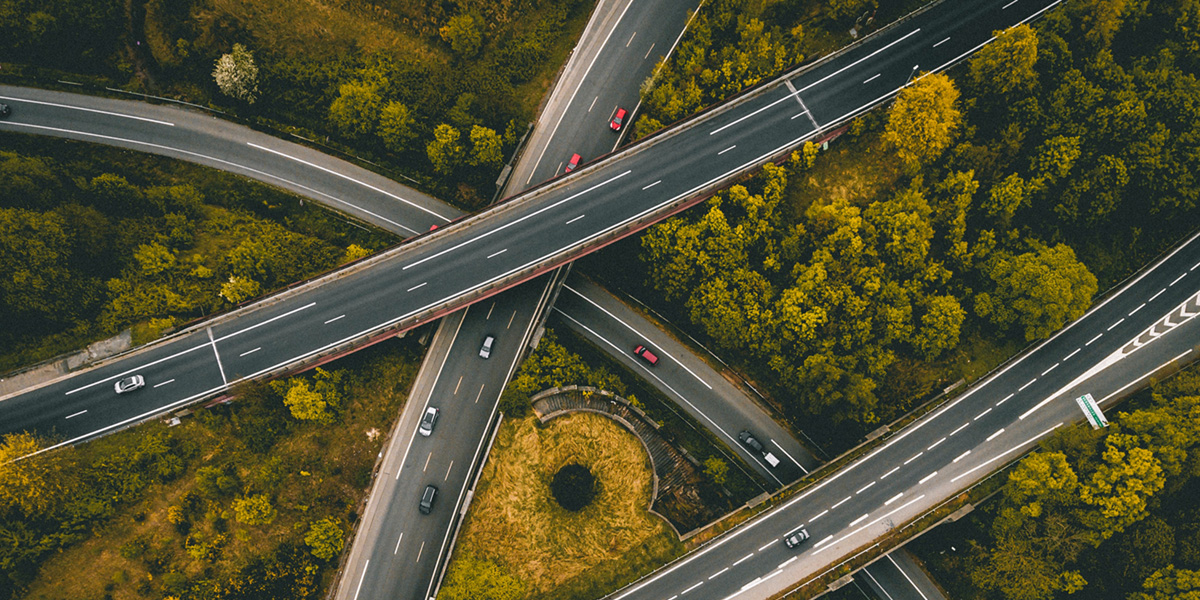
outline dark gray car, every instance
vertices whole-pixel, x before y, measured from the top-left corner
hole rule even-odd
[[[423,514],[430,514],[432,510],[438,489],[435,485],[427,485],[422,495],[419,505],[419,511]]]

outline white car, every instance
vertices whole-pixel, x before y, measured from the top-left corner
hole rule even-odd
[[[484,359],[489,359],[495,339],[495,337],[491,335],[487,335],[484,340],[481,348],[479,352],[479,356]]]
[[[419,425],[419,433],[423,436],[430,436],[435,426],[440,413],[438,408],[430,406],[427,409]]]
[[[145,381],[142,375],[134,375],[118,380],[114,385],[115,393],[120,394],[130,392],[139,389],[145,385]]]

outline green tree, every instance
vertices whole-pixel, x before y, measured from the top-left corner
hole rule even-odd
[[[382,101],[379,91],[381,86],[377,83],[364,81],[353,81],[339,85],[339,96],[330,104],[329,115],[335,127],[347,134],[355,136],[366,135],[376,130],[379,120]]]
[[[321,560],[329,560],[340,554],[343,548],[345,535],[341,527],[340,519],[329,517],[319,521],[313,522],[304,538],[305,543],[310,547],[313,555]]]
[[[952,142],[954,132],[960,124],[962,116],[956,105],[960,93],[948,76],[939,73],[925,75],[901,91],[889,112],[884,139],[895,147],[900,158],[909,168],[915,170],[939,156]]]
[[[105,214],[119,216],[143,214],[145,209],[143,191],[139,188],[131,184],[122,176],[106,173],[97,176],[92,179],[86,189],[87,194],[98,209]]]
[[[443,40],[449,43],[453,51],[461,57],[468,58],[475,56],[481,48],[482,42],[482,20],[468,13],[463,13],[451,18],[446,25],[439,29],[439,33]]]
[[[947,295],[930,297],[920,318],[920,327],[912,342],[914,347],[928,360],[935,359],[947,350],[957,346],[962,323],[966,314],[955,297]]]
[[[728,465],[723,459],[716,457],[709,457],[705,462],[705,475],[714,483],[718,485],[723,485],[726,481],[729,469]]]
[[[383,107],[380,113],[377,133],[387,148],[395,152],[402,152],[409,149],[409,145],[416,137],[416,120],[407,106],[401,102],[389,101]]]
[[[196,489],[204,496],[211,499],[215,499],[233,494],[238,488],[238,481],[232,470],[227,466],[210,466],[199,467],[196,473]]]
[[[15,325],[19,317],[59,320],[76,313],[71,303],[79,303],[79,298],[71,298],[75,283],[75,276],[70,269],[68,251],[72,243],[64,230],[65,223],[61,217],[53,212],[45,213],[22,209],[0,209],[0,314],[7,315],[9,325]]]
[[[989,216],[997,216],[1005,220],[1010,219],[1018,209],[1029,204],[1027,192],[1028,185],[1018,174],[1013,173],[997,184],[992,189],[983,207]]]
[[[1081,154],[1080,146],[1081,138],[1060,135],[1049,139],[1039,147],[1032,161],[1032,168],[1037,178],[1048,184],[1054,184],[1068,175]]]
[[[262,525],[269,524],[277,517],[277,511],[271,504],[270,500],[263,494],[257,494],[236,499],[232,502],[236,520],[240,523],[247,525]]]
[[[864,12],[873,9],[877,4],[876,0],[830,0],[828,3],[828,9],[830,13],[830,17],[834,19],[845,19],[851,17],[856,17],[860,15]]]
[[[231,275],[228,281],[221,286],[221,290],[218,295],[231,304],[238,304],[247,300],[257,297],[260,292],[260,287],[259,283],[249,278]]]
[[[502,141],[499,135],[492,129],[476,125],[471,128],[470,137],[472,148],[470,159],[471,166],[479,166],[491,169],[498,169],[503,162],[503,156]]]
[[[1085,516],[1085,523],[1103,539],[1107,539],[1146,516],[1148,499],[1162,489],[1165,483],[1165,477],[1161,466],[1150,450],[1138,446],[1138,437],[1126,434],[1112,433],[1105,438],[1106,446],[1102,456],[1103,462],[1092,476],[1089,482],[1080,488],[1080,500],[1096,509]]]
[[[1143,586],[1144,592],[1132,595],[1128,600],[1200,600],[1200,571],[1181,569],[1176,569],[1173,564],[1166,568],[1157,571],[1144,581]]]
[[[288,388],[284,398],[284,403],[289,409],[293,417],[302,421],[308,421],[329,422],[332,417],[328,409],[328,403],[322,394],[311,387],[308,381],[302,378],[294,378]]]
[[[72,461],[66,455],[71,451],[46,452],[29,457],[43,448],[35,436],[26,433],[4,435],[0,445],[0,514],[16,508],[27,518],[32,519],[47,515],[64,500],[74,481]]]
[[[231,53],[222,55],[217,61],[212,75],[220,91],[226,95],[253,104],[258,96],[258,68],[254,61],[253,54],[240,44],[234,44]]]
[[[525,585],[499,565],[491,561],[478,559],[471,555],[465,554],[455,560],[447,575],[445,584],[437,596],[443,600],[517,600],[525,596]]]
[[[981,96],[994,95],[1001,97],[1009,97],[1015,93],[1027,93],[1036,85],[1038,76],[1035,70],[1038,43],[1036,31],[1027,24],[1021,24],[1002,31],[994,31],[995,40],[977,51],[970,61],[970,78]]]
[[[1098,287],[1097,281],[1084,264],[1077,261],[1073,249],[1063,244],[1052,247],[1035,244],[1033,251],[1016,256],[998,252],[985,270],[995,287],[993,292],[977,294],[975,312],[1003,329],[1015,324],[1022,327],[1027,341],[1043,338],[1085,312]]]
[[[139,245],[134,254],[140,273],[143,277],[152,278],[172,269],[176,263],[175,255],[168,248],[156,243]]]
[[[371,255],[372,251],[356,244],[350,244],[347,248],[342,262],[347,263],[364,258]]]
[[[1076,500],[1079,482],[1077,476],[1069,463],[1065,453],[1045,451],[1034,453],[1022,460],[1010,474],[1004,491],[1006,503],[1011,506],[1018,507],[1021,514],[1031,518],[1041,517],[1046,506],[1053,508],[1072,503]]]
[[[449,174],[463,162],[465,152],[460,140],[461,136],[459,130],[448,124],[441,124],[435,129],[434,138],[426,147],[427,154],[436,172],[443,174]]]

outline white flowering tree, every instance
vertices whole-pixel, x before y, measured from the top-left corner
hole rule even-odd
[[[240,44],[235,44],[231,52],[220,57],[217,61],[213,76],[220,90],[228,96],[251,103],[255,102],[258,92],[258,69],[254,62],[253,54]]]

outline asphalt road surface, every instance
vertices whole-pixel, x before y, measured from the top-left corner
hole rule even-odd
[[[750,397],[677,340],[656,326],[619,299],[585,277],[571,276],[553,307],[557,321],[573,329],[666,395],[738,454],[739,458],[750,465],[776,489],[801,478],[819,465],[819,461]],[[752,451],[738,441],[737,435],[747,429],[781,462],[772,468],[760,453]],[[660,359],[656,365],[650,366],[631,352],[638,345],[648,345]]]
[[[1193,359],[1195,342],[1200,334],[1200,236],[1194,236],[1157,264],[1146,270],[1079,319],[942,408],[888,439],[882,446],[782,505],[639,583],[611,596],[614,600],[719,598],[740,599],[766,598],[823,571],[880,536],[912,520],[1019,456],[1057,429],[1083,420],[1084,416],[1074,399],[1090,392],[1103,408],[1163,369]],[[795,551],[785,548],[781,536],[803,525],[812,538]]]
[[[855,582],[866,588],[879,600],[946,600],[945,596],[906,550],[899,548],[876,560],[854,575]]]
[[[543,156],[577,152],[593,156],[607,152],[621,135],[610,128],[608,117],[593,111],[600,99],[636,99],[638,87],[655,62],[648,51],[637,61],[633,55],[662,41],[679,37],[689,3],[612,1],[598,3],[586,29],[554,89],[506,185],[506,191],[523,190],[536,174],[540,181],[561,173],[561,166],[537,168]],[[438,460],[466,464],[486,442],[498,398],[554,295],[566,273],[561,269],[489,299],[486,311],[472,307],[443,320],[415,384],[414,399],[432,397],[434,402],[456,399],[461,390],[476,390],[474,403],[453,402],[456,411],[468,415],[437,433],[455,443],[436,445]],[[413,468],[406,468],[389,481],[377,483],[369,499],[367,513],[343,569],[336,597],[345,600],[376,598],[426,598],[436,590],[449,544],[430,545],[432,539],[449,539],[460,519],[455,517],[471,483],[468,478],[453,478],[438,486],[445,498],[441,511],[427,516],[425,521],[411,522],[408,514],[395,512],[394,506],[408,506],[407,513],[426,486],[426,471]],[[509,342],[496,348],[492,360],[478,360],[479,343],[487,334]],[[402,418],[415,423],[423,411],[422,403],[410,401]],[[395,450],[389,449],[384,461],[391,461]]]
[[[204,354],[194,350],[205,341],[199,332],[143,351],[173,354],[165,362],[121,361],[0,403],[5,431],[26,429],[29,423],[45,423],[38,407],[48,405],[43,398],[75,393],[74,412],[46,414],[67,441],[94,435],[153,415],[131,406],[153,401],[165,408],[218,392],[229,382],[266,373],[388,327],[403,327],[439,316],[533,275],[666,214],[705,189],[716,188],[739,173],[819,133],[826,126],[880,102],[908,80],[912,67],[896,68],[920,60],[939,65],[950,64],[987,40],[1001,17],[1013,22],[1031,17],[1042,9],[1028,1],[1002,8],[981,0],[943,3],[819,65],[657,137],[491,211],[458,222],[368,262],[369,267],[315,281],[293,293],[225,318],[212,327],[231,334],[211,339],[217,371],[201,366],[171,380],[176,385],[142,391],[144,399],[114,407],[111,396],[101,390],[121,373],[147,371],[153,377],[184,357],[193,362]],[[47,126],[28,123],[41,110],[67,111],[58,117],[84,119],[70,109],[9,99],[14,108],[11,119],[0,123],[1,130],[45,133]],[[282,168],[296,161],[286,152],[255,142],[241,144],[280,157]],[[108,415],[108,423],[100,430],[90,418],[65,418],[81,410]],[[175,124],[134,121],[174,135]],[[117,116],[112,137],[131,121]],[[432,211],[409,199],[415,213],[429,215]]]

